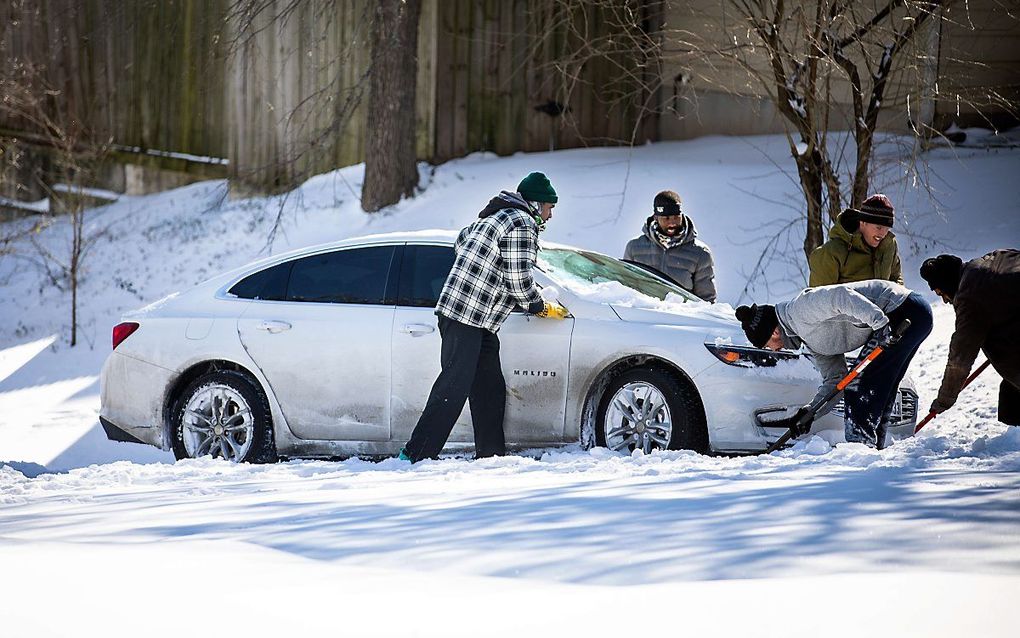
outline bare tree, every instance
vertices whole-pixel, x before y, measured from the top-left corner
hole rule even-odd
[[[373,56],[367,118],[367,133],[365,177],[361,201],[363,210],[371,212],[396,203],[404,196],[411,197],[418,182],[415,131],[416,120],[415,101],[416,95],[418,26],[421,10],[421,0],[378,0],[371,32],[371,45]]]
[[[937,37],[932,48],[931,30],[960,19],[949,8],[958,8],[957,14],[968,11],[967,2],[951,0],[877,0],[868,3],[849,0],[720,0],[696,3],[667,0],[556,0],[568,15],[592,10],[593,4],[618,27],[600,39],[585,38],[585,22],[565,21],[581,42],[560,65],[568,89],[581,66],[593,59],[617,56],[622,49],[654,65],[684,69],[672,79],[662,72],[642,75],[637,85],[646,94],[664,94],[672,88],[673,100],[664,99],[648,108],[676,111],[678,100],[697,100],[697,93],[684,88],[691,84],[742,96],[761,97],[771,102],[782,121],[806,211],[805,256],[822,243],[826,216],[831,224],[845,205],[858,206],[868,194],[876,137],[883,113],[909,113],[891,125],[924,141],[940,134],[925,115],[935,101],[949,97],[939,93]],[[972,108],[1018,112],[1010,96],[986,89],[980,101],[957,92],[950,99],[969,101]],[[668,19],[654,34],[639,28],[649,6]],[[1004,19],[1017,19],[1014,13],[1005,12]]]
[[[822,216],[825,209],[833,221],[843,208],[843,188],[836,168],[842,158],[834,156],[828,133],[834,126],[852,131],[855,159],[850,171],[849,205],[856,208],[868,195],[869,171],[878,119],[893,65],[917,35],[950,0],[916,2],[893,0],[873,6],[842,0],[826,0],[788,7],[783,0],[730,0],[731,7],[746,28],[745,47],[735,48],[732,57],[756,80],[788,123],[787,139],[797,170],[808,216],[804,248],[806,256],[824,241]],[[835,122],[836,91],[848,83],[853,115],[850,122]],[[758,55],[768,62],[768,71],[762,72],[756,63]],[[929,52],[917,51],[918,56],[928,56]]]
[[[10,120],[22,123],[27,131],[21,138],[31,138],[34,143],[45,149],[50,159],[47,174],[35,173],[32,177],[50,198],[50,213],[63,213],[68,216],[71,235],[66,251],[56,252],[33,240],[54,285],[69,290],[71,298],[70,346],[77,345],[78,310],[78,291],[88,250],[101,234],[90,231],[86,225],[87,207],[86,187],[93,182],[96,169],[109,150],[109,141],[101,142],[93,139],[86,114],[71,100],[63,99],[61,91],[49,85],[42,68],[27,62],[15,60],[0,76],[0,113]],[[45,220],[34,227],[36,231],[49,220]],[[35,239],[34,231],[29,237]]]

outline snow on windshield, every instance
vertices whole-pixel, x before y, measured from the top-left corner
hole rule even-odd
[[[570,292],[587,300],[618,306],[637,308],[684,315],[709,315],[734,321],[733,308],[727,304],[709,304],[691,293],[648,272],[637,266],[600,254],[586,251],[554,248],[540,250],[537,266],[558,284]]]

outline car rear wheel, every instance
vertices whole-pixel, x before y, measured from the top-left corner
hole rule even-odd
[[[607,387],[599,406],[595,428],[596,444],[616,451],[627,452],[639,449],[646,453],[656,449],[690,449],[703,453],[708,451],[708,436],[700,401],[694,389],[680,382],[670,373],[659,368],[638,367],[619,375]]]
[[[172,444],[175,457],[179,459],[207,456],[222,458],[232,462],[273,462],[277,458],[269,406],[264,393],[249,377],[237,371],[223,370],[203,375],[188,385],[178,399],[174,413]]]

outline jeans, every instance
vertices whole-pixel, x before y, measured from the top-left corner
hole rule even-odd
[[[845,414],[845,437],[848,442],[861,442],[880,449],[884,446],[885,433],[890,415],[899,391],[899,385],[914,354],[932,329],[932,311],[927,302],[917,293],[913,291],[901,305],[887,315],[894,330],[904,319],[909,319],[911,324],[899,341],[885,349],[861,374],[856,385],[848,387],[844,392]]]

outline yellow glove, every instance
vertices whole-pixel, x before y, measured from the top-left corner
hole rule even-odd
[[[536,314],[536,316],[544,318],[549,318],[563,320],[568,314],[568,310],[558,303],[546,301],[543,309]]]

